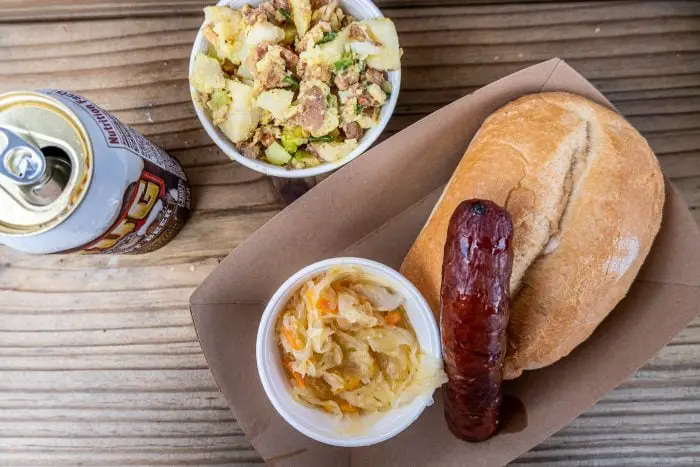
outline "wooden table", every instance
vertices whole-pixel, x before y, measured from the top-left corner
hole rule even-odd
[[[0,465],[159,465],[212,464],[244,465],[262,462],[239,428],[214,383],[198,344],[188,309],[188,296],[225,256],[283,206],[270,180],[225,159],[201,128],[190,104],[186,73],[189,52],[206,0],[133,1],[1,0],[0,5],[0,91],[52,87],[70,89],[94,100],[165,148],[182,162],[191,180],[196,211],[178,238],[159,252],[137,257],[27,256],[0,246]],[[459,6],[450,0],[410,2],[381,1],[385,13],[396,21],[405,53],[401,98],[388,132],[394,132],[465,93],[530,64],[556,56],[566,60],[601,89],[650,141],[663,166],[700,220],[700,2],[608,2],[476,5]],[[559,433],[519,459],[518,463],[621,465],[700,463],[700,318],[633,377]]]

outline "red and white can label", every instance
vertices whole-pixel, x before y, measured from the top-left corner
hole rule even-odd
[[[79,248],[84,254],[95,254],[100,253],[117,254],[144,253],[157,249],[172,239],[181,229],[189,214],[189,188],[183,180],[145,160],[145,167],[138,181],[131,184],[126,190],[121,210],[117,219],[109,229],[97,239]],[[187,199],[186,206],[180,206],[178,200]]]
[[[124,124],[89,100],[68,91],[51,89],[41,91],[59,100],[66,100],[82,109],[99,127],[101,134],[94,132],[90,134],[94,148],[101,148],[107,152],[114,151],[126,151],[125,157],[139,157],[143,164],[143,169],[138,180],[131,182],[125,189],[121,208],[114,223],[103,233],[87,244],[74,248],[68,251],[80,251],[86,254],[134,254],[148,252],[159,248],[169,241],[179,232],[189,216],[191,199],[190,189],[184,172],[178,162],[157,146],[133,129]],[[104,137],[104,144],[98,144],[94,139]],[[108,154],[101,153],[94,157],[112,157]]]

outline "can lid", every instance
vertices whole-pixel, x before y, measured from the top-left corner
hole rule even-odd
[[[86,130],[76,115],[64,105],[43,94],[34,92],[15,92],[0,95],[0,237],[33,235],[51,229],[66,219],[81,202],[87,191],[92,174],[92,151]]]

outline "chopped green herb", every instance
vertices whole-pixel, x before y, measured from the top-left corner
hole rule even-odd
[[[341,72],[352,66],[354,58],[352,52],[347,52],[343,54],[341,59],[333,64],[334,71],[337,73]]]
[[[358,103],[356,103],[355,106],[355,113],[358,115],[362,114],[365,108],[365,107],[361,105]]]
[[[337,32],[326,32],[322,37],[322,38],[316,43],[321,44],[333,41],[337,36]]]
[[[308,142],[331,142],[336,141],[334,137],[330,135],[325,135],[319,137],[309,136],[308,140],[310,141]]]
[[[292,20],[291,14],[285,9],[284,8],[280,8],[277,10],[279,14],[285,18],[285,20],[290,21]]]
[[[337,107],[338,105],[338,99],[335,95],[331,94],[330,93],[327,97],[327,105],[330,107]]]
[[[291,75],[287,75],[282,81],[286,86],[284,86],[293,89],[291,90],[295,90],[299,89],[299,81]]]
[[[352,60],[345,59],[341,59],[341,60],[334,63],[333,66],[334,71],[337,73],[344,71],[352,65]]]

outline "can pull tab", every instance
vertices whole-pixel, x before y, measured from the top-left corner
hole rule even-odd
[[[42,152],[37,148],[6,128],[0,127],[0,174],[15,183],[21,185],[26,185],[31,184],[39,180],[46,170],[46,161]]]

